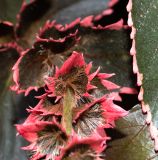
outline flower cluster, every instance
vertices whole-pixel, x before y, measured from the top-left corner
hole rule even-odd
[[[95,79],[99,80],[102,85],[107,89],[109,88],[109,83],[105,78],[110,76],[107,74],[99,72],[99,67],[95,72],[91,73],[92,67],[92,63],[86,64],[83,55],[74,51],[71,55],[63,64],[59,69],[56,65],[54,72],[51,76],[45,75],[44,79],[45,85],[44,84],[45,92],[42,96],[38,97],[40,100],[38,104],[33,108],[28,109],[30,114],[23,124],[17,125],[17,129],[20,135],[21,135],[32,144],[28,147],[24,147],[24,149],[33,151],[32,152],[31,160],[37,160],[44,157],[46,160],[61,159],[83,159],[87,157],[91,157],[88,159],[95,159],[99,158],[101,152],[105,149],[106,145],[106,140],[110,138],[106,136],[104,129],[107,128],[114,127],[114,121],[120,117],[124,116],[128,113],[118,106],[113,103],[113,97],[109,96],[109,94],[105,94],[104,96],[96,98],[92,93],[98,88],[93,84],[93,80]],[[110,86],[113,85],[112,89],[119,87],[111,82],[110,82]]]

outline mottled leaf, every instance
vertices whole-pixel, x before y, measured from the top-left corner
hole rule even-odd
[[[147,123],[150,123],[150,132],[153,139],[155,139],[155,149],[158,150],[158,132],[156,128],[158,128],[158,109],[157,111],[158,105],[157,101],[158,97],[158,76],[157,72],[158,52],[158,45],[157,47],[158,36],[157,31],[158,33],[158,16],[157,12],[158,6],[158,1],[156,0],[151,0],[153,1],[148,0],[144,1],[140,0],[133,0],[133,5],[129,2],[128,10],[131,11],[131,9],[132,9],[132,20],[131,18],[130,16],[131,12],[129,14],[129,25],[133,26],[132,29],[131,38],[135,38],[135,40],[133,40],[133,45],[131,51],[132,56],[133,54],[133,69],[136,74],[137,72],[137,79],[138,85],[142,85],[139,96],[139,100],[142,101],[142,108],[144,112],[147,112]],[[135,35],[135,31],[136,31],[136,35]],[[133,19],[133,25],[132,22]]]

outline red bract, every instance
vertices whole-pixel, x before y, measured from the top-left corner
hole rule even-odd
[[[55,115],[59,116],[62,115],[63,107],[62,103],[63,102],[59,101],[56,103],[54,102],[54,98],[50,97],[49,98],[46,94],[46,96],[44,96],[34,108],[32,108],[28,109],[28,111],[35,114],[39,114],[44,116],[45,115]]]
[[[106,146],[105,144],[105,140],[109,138],[106,137],[106,138],[96,134],[96,135],[97,136],[88,138],[80,139],[76,138],[78,137],[73,137],[73,139],[72,140],[68,142],[67,146],[61,150],[61,155],[58,157],[56,157],[56,160],[68,160],[66,159],[75,160],[82,160],[86,159],[95,160],[103,160],[100,158],[101,154],[100,153],[104,150]]]
[[[94,132],[97,127],[102,127],[106,124],[107,118],[108,117],[104,118],[104,113],[107,117],[109,115],[103,112],[106,110],[101,108],[103,107],[96,105],[97,101],[91,94],[90,96],[90,91],[91,93],[98,87],[96,86],[91,84],[92,80],[96,77],[101,82],[106,89],[116,89],[120,86],[118,86],[113,83],[106,80],[104,79],[113,75],[103,74],[99,73],[100,68],[97,69],[94,73],[90,73],[90,71],[92,67],[92,63],[86,64],[85,62],[82,54],[75,52],[73,52],[71,56],[67,59],[61,67],[59,70],[57,67],[53,77],[45,77],[46,81],[46,84],[48,88],[47,92],[48,92],[49,96],[56,97],[56,102],[60,101],[59,102],[58,106],[57,104],[58,110],[61,109],[62,117],[62,124],[66,130],[67,134],[71,134],[73,128],[75,129],[79,136],[86,136],[91,135],[93,131]],[[81,104],[79,113],[85,112],[85,117],[83,116],[79,119],[77,124],[72,124],[73,118],[73,114],[74,110],[77,106],[77,100],[79,99],[83,99],[81,98],[86,97],[90,99],[90,100],[93,104],[85,106],[85,103]],[[90,119],[86,119],[86,117],[90,117],[92,118]],[[111,106],[106,104],[102,106]],[[111,119],[113,122],[113,119],[113,114]],[[96,115],[94,116],[91,117],[91,115]],[[80,122],[80,119],[84,119],[82,120]],[[56,113],[51,113],[54,114]]]
[[[32,160],[38,160],[40,156],[41,157],[45,156],[48,157],[49,155],[49,158],[54,159],[54,157],[60,154],[60,152],[61,148],[65,146],[67,142],[68,138],[68,137],[65,132],[62,128],[58,123],[54,121],[50,122],[42,121],[41,122],[37,121],[36,123],[29,123],[21,125],[17,125],[17,129],[19,133],[20,134],[26,139],[31,142],[31,145],[27,146],[28,147],[23,147],[23,149],[33,151]]]
[[[73,52],[71,56],[66,60],[60,69],[56,68],[56,71],[54,76],[52,77],[46,77],[46,83],[48,88],[48,92],[52,94],[49,96],[54,96],[58,97],[58,99],[63,96],[66,90],[66,88],[71,88],[73,91],[76,97],[87,96],[89,96],[89,91],[96,88],[98,87],[93,85],[92,86],[91,82],[94,78],[98,78],[106,89],[110,90],[119,88],[119,86],[113,83],[106,80],[104,79],[107,78],[108,78],[112,76],[112,74],[109,74],[99,73],[100,68],[97,69],[94,73],[90,73],[90,71],[92,67],[92,63],[86,64],[85,62],[82,54],[75,52]]]
[[[73,113],[73,127],[75,131],[79,137],[87,137],[93,134],[98,131],[96,130],[99,128],[109,128],[114,127],[114,121],[119,118],[124,116],[127,115],[128,112],[127,112],[118,106],[113,103],[113,99],[111,98],[107,98],[105,95],[104,97],[97,99],[94,101],[85,105],[81,105],[80,107],[74,109]]]
[[[114,121],[119,118],[123,116],[127,115],[128,112],[127,112],[118,106],[113,103],[113,98],[109,98],[105,96],[98,99],[93,100],[93,98],[82,98],[78,100],[76,105],[77,106],[72,109],[72,125],[75,132],[79,137],[88,137],[95,133],[95,131],[96,133],[98,128],[105,128],[114,127]],[[50,98],[44,97],[35,108],[28,110],[32,113],[30,115],[25,122],[27,123],[31,121],[35,122],[38,120],[43,120],[45,119],[51,121],[53,115],[54,116],[62,116],[63,114],[63,104],[61,99],[57,103],[53,103],[49,100],[52,98],[48,97]]]

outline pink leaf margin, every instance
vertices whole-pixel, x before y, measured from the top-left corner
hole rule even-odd
[[[72,148],[74,148],[72,147],[78,144],[86,144],[90,145],[90,147],[96,154],[96,160],[103,160],[99,157],[101,153],[102,152],[103,152],[106,147],[106,141],[110,139],[110,138],[104,135],[104,136],[99,135],[101,134],[95,134],[95,135],[88,138],[83,138],[81,139],[74,135],[71,140],[72,141],[69,141],[66,147],[61,150],[61,155],[55,158],[55,160],[62,160],[62,159],[67,151]]]

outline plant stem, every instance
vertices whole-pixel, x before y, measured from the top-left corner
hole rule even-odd
[[[63,105],[63,111],[62,124],[66,131],[66,132],[68,135],[71,134],[72,130],[72,110],[75,104],[75,97],[73,91],[70,89],[68,87],[64,96]]]

